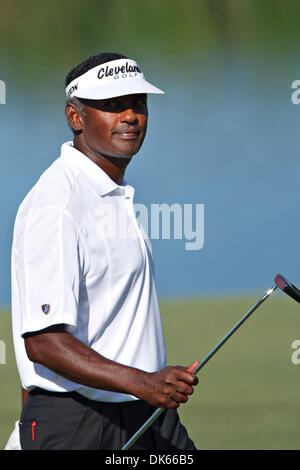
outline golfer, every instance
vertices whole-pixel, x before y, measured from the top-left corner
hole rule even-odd
[[[158,407],[167,409],[134,445],[131,449],[174,449],[191,450],[195,448],[177,414],[178,405],[186,402],[197,382],[196,376],[181,366],[166,367],[166,353],[154,277],[153,255],[150,242],[136,218],[133,204],[134,189],[124,178],[126,168],[143,143],[147,127],[147,95],[164,93],[146,81],[140,67],[135,61],[118,54],[103,53],[89,58],[73,69],[66,77],[66,117],[75,139],[62,145],[60,157],[44,172],[21,204],[15,222],[12,252],[12,309],[15,352],[22,387],[29,392],[19,422],[21,448],[25,450],[100,449],[119,449]]]

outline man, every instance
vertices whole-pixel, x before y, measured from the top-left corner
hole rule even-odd
[[[72,70],[66,78],[67,102],[65,112],[68,123],[74,134],[74,140],[62,145],[61,156],[46,170],[20,206],[16,219],[12,252],[12,308],[14,340],[17,363],[23,387],[29,391],[20,420],[20,439],[22,449],[119,449],[158,406],[167,409],[134,445],[132,449],[196,449],[179,420],[176,408],[187,400],[197,382],[195,375],[182,367],[167,367],[163,334],[155,285],[151,244],[135,216],[133,202],[134,189],[124,179],[126,167],[142,145],[147,129],[147,93],[164,93],[147,82],[137,63],[119,54],[104,53],[91,57]]]

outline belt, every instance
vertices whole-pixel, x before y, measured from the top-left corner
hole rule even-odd
[[[55,397],[61,397],[59,398],[68,397],[79,397],[86,398],[74,391],[70,392],[60,392],[50,391],[43,389],[39,387],[36,387],[29,391],[29,394],[33,396],[37,395],[41,395]]]

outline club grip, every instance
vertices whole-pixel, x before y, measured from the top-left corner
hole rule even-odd
[[[200,363],[199,361],[194,361],[187,369],[187,371],[192,372],[197,368]]]

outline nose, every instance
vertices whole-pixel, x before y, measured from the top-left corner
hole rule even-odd
[[[132,108],[133,107],[128,106],[127,108],[122,111],[120,118],[121,122],[126,122],[132,124],[137,122],[138,120],[137,116],[135,112]]]

